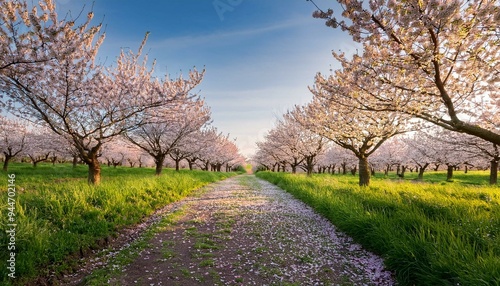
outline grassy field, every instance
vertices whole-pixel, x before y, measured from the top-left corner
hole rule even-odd
[[[35,168],[28,164],[12,164],[8,172],[0,172],[3,182],[0,183],[1,211],[0,223],[2,231],[0,233],[0,285],[14,284],[23,285],[35,277],[46,274],[55,269],[59,273],[71,270],[79,254],[93,248],[99,247],[105,239],[113,236],[121,228],[136,224],[163,206],[187,196],[194,190],[209,183],[224,179],[237,173],[223,173],[182,170],[178,172],[166,169],[161,176],[154,176],[154,170],[145,168],[128,168],[124,167],[110,168],[103,166],[102,175],[102,183],[96,187],[87,185],[87,166],[78,166],[74,168],[65,164],[42,164]],[[9,271],[8,266],[11,252],[15,253],[15,279],[8,278]],[[15,184],[16,194],[7,193],[9,183]],[[15,235],[10,235],[11,224],[16,224]],[[11,175],[15,173],[15,179],[8,181]],[[15,212],[15,217],[7,215]]]
[[[260,172],[256,175],[279,186],[314,208],[365,247],[381,255],[385,260],[387,267],[395,272],[398,280],[402,285],[500,285],[500,186],[488,186],[488,172],[456,173],[453,182],[446,182],[446,174],[442,172],[429,172],[424,175],[425,182],[417,182],[412,180],[417,174],[408,173],[407,179],[399,180],[394,177],[384,178],[376,176],[372,180],[370,187],[362,188],[358,186],[357,177],[350,175],[333,175],[323,174],[310,177],[282,173]]]

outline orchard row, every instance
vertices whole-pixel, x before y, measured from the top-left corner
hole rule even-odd
[[[93,12],[88,12],[86,19],[58,17],[53,0],[42,0],[36,5],[24,0],[7,0],[0,3],[0,107],[21,119],[2,118],[0,145],[6,165],[13,156],[29,156],[33,162],[49,158],[71,156],[79,159],[89,167],[88,180],[90,184],[99,184],[102,159],[109,155],[110,162],[116,162],[116,157],[108,154],[119,153],[122,160],[132,160],[141,165],[143,153],[153,158],[156,169],[159,175],[167,157],[175,161],[178,167],[180,160],[187,160],[191,166],[197,162],[205,169],[210,168],[220,170],[223,165],[227,168],[242,161],[234,143],[210,125],[210,111],[202,99],[191,91],[202,81],[205,71],[191,70],[186,77],[170,78],[168,73],[161,77],[156,76],[155,63],[150,63],[143,51],[148,37],[147,33],[137,52],[121,50],[112,67],[96,62],[99,49],[105,38],[101,24],[92,25]],[[34,124],[23,123],[21,118]]]
[[[217,128],[194,129],[186,136],[186,129],[179,129],[178,126],[172,124],[161,133],[163,142],[157,145],[158,150],[148,150],[134,144],[125,137],[119,137],[104,145],[98,157],[101,164],[105,164],[109,166],[150,167],[156,167],[156,174],[160,175],[165,165],[173,167],[177,170],[181,167],[185,168],[218,171],[229,171],[236,167],[241,166],[245,163],[244,158],[239,154],[237,146],[225,136],[217,132]],[[0,157],[3,161],[3,170],[7,171],[9,163],[13,160],[31,162],[35,168],[41,162],[61,163],[66,162],[71,162],[75,165],[82,162],[76,149],[62,137],[42,127],[30,125],[29,123],[0,117],[0,149],[3,153]],[[193,120],[185,123],[192,124]]]
[[[490,184],[497,184],[498,156],[498,151],[492,143],[474,137],[434,128],[432,132],[416,132],[405,135],[394,136],[382,144],[370,157],[368,169],[371,175],[382,171],[386,176],[391,171],[396,171],[397,175],[403,178],[407,171],[418,172],[418,179],[422,180],[426,171],[448,170],[447,179],[452,180],[454,171],[459,169],[465,172],[472,169],[483,170],[490,170]],[[266,136],[264,141],[258,143],[259,150],[253,158],[261,170],[282,171],[316,173],[345,174],[350,173],[355,175],[359,167],[359,160],[352,151],[335,144],[321,136],[310,131],[286,115]]]
[[[300,165],[310,173],[313,165],[330,166],[342,161],[343,154],[335,148],[326,151],[328,141],[344,149],[358,161],[359,181],[360,186],[369,185],[371,169],[396,164],[403,168],[410,165],[417,166],[422,172],[432,164],[448,165],[448,171],[461,164],[468,166],[491,165],[491,183],[495,183],[498,169],[500,136],[500,50],[499,39],[500,3],[496,1],[465,0],[443,1],[424,0],[400,1],[383,0],[366,3],[362,1],[338,0],[344,9],[339,16],[332,9],[315,11],[313,17],[325,20],[327,26],[347,31],[359,48],[354,55],[334,51],[333,56],[341,66],[328,76],[318,74],[310,90],[314,96],[311,102],[288,112],[260,145],[255,159],[265,168],[276,165],[290,166],[293,172]],[[336,158],[328,158],[337,153]]]

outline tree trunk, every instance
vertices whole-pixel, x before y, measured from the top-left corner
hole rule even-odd
[[[421,166],[419,166],[418,172],[419,170],[418,176],[418,180],[421,181],[423,180],[423,177],[425,170],[429,165],[429,163],[427,163]]]
[[[404,165],[400,166],[398,164],[398,175],[400,178],[404,178],[407,166]]]
[[[160,176],[162,172],[163,167],[165,158],[165,155],[159,155],[154,158],[156,168],[155,173],[156,176]]]
[[[76,168],[77,166],[78,161],[79,157],[75,155],[76,156],[73,156],[72,164],[73,168]]]
[[[499,161],[498,159],[494,159],[490,161],[490,184],[493,185],[497,184],[498,170],[499,165]]]
[[[369,186],[370,180],[370,172],[368,160],[366,157],[362,156],[360,156],[359,159],[359,185],[362,186]]]
[[[312,175],[314,168],[314,160],[315,156],[308,156],[304,159],[306,160],[307,176],[312,176]]]
[[[89,170],[88,177],[88,183],[92,185],[97,185],[100,183],[101,179],[101,169],[99,161],[97,159],[97,153],[92,157],[91,162],[88,163]]]
[[[130,168],[133,168],[135,166],[135,162],[132,161],[134,160],[128,159],[129,164]]]
[[[306,170],[307,176],[310,176],[308,177],[312,176],[314,166],[310,164],[309,159],[308,157],[306,160]]]
[[[357,167],[355,166],[351,169],[351,173],[353,176],[356,175],[357,169]]]
[[[8,154],[5,154],[5,158],[3,166],[3,171],[7,172],[8,171],[8,167],[9,161],[10,161],[12,157],[7,155]]]
[[[180,160],[178,159],[173,160],[175,161],[175,170],[178,171],[180,170]]]
[[[48,160],[50,153],[48,153],[45,155],[36,157],[36,156],[29,155],[27,156],[31,159],[33,167],[35,168],[37,167],[39,162],[43,162],[47,160]]]
[[[447,168],[447,181],[451,181],[453,177],[454,166],[450,165],[448,165]]]

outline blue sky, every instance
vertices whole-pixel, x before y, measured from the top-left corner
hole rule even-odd
[[[330,68],[338,68],[331,54],[331,50],[351,51],[355,48],[348,35],[325,26],[323,21],[311,17],[315,7],[305,0],[133,0],[56,0],[59,14],[66,13],[69,9],[73,15],[78,14],[85,3],[88,10],[93,5],[95,23],[102,21],[105,26],[106,39],[99,53],[100,58],[111,64],[122,47],[136,51],[146,32],[151,32],[146,48],[151,59],[156,59],[159,75],[168,72],[172,77],[186,72],[195,66],[199,69],[206,68],[204,81],[194,91],[199,93],[211,108],[213,123],[221,132],[228,133],[235,139],[243,155],[250,156],[256,149],[255,142],[263,140],[265,133],[272,128],[276,118],[297,104],[307,103],[312,97],[308,89],[313,83],[316,72],[329,73]],[[336,2],[331,0],[315,0],[321,8],[336,8]]]

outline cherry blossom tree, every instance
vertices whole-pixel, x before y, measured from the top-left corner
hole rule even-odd
[[[279,157],[275,154],[271,148],[268,148],[267,141],[263,141],[265,142],[257,142],[256,144],[258,148],[252,159],[255,162],[259,165],[258,169],[270,170],[274,172],[279,164]]]
[[[18,85],[27,88],[31,88],[30,84],[22,81],[21,76],[29,74],[44,74],[51,71],[51,67],[49,63],[59,58],[73,54],[77,50],[84,50],[90,54],[94,53],[104,38],[104,34],[99,34],[102,25],[91,26],[92,12],[88,13],[86,19],[79,19],[80,15],[74,19],[65,18],[59,20],[53,0],[40,0],[36,6],[29,1],[19,0],[5,0],[0,2],[0,90],[4,91],[10,89],[12,85]],[[6,106],[14,109],[19,102],[12,98],[3,101],[3,91],[0,95],[0,108]],[[91,43],[94,42],[94,47],[90,48]],[[77,26],[77,21],[82,23]]]
[[[155,120],[129,132],[125,133],[125,137],[133,144],[140,148],[153,157],[156,165],[156,175],[160,175],[166,158],[169,154],[176,163],[176,170],[178,170],[180,161],[187,158],[197,151],[198,146],[196,142],[199,138],[192,138],[189,136],[199,130],[210,121],[210,109],[205,105],[204,101],[198,98],[194,99],[186,91],[183,96],[178,98],[169,105],[159,110],[156,109],[152,110]],[[193,84],[190,88],[194,88]]]
[[[224,135],[222,132],[218,132],[216,128],[210,128],[204,131],[206,146],[198,151],[196,155],[203,164],[202,169],[216,171],[221,172],[224,166],[226,171],[230,171],[233,165],[245,160],[239,152],[238,148],[234,141],[229,138],[229,134]]]
[[[207,161],[203,162],[202,160],[207,154],[211,148],[211,144],[216,141],[217,133],[217,128],[208,125],[203,128],[189,135],[191,143],[188,149],[188,156],[184,159],[187,161],[189,169],[193,170],[195,166],[199,166],[203,170],[209,170],[209,162]]]
[[[103,144],[124,133],[152,120],[146,110],[165,107],[188,92],[202,80],[203,72],[190,71],[188,79],[171,79],[167,76],[161,80],[154,77],[154,65],[148,68],[148,58],[141,53],[148,37],[145,37],[137,53],[122,51],[116,60],[116,66],[107,68],[97,65],[94,61],[102,38],[94,41],[96,35],[95,28],[88,31],[82,30],[71,35],[78,39],[86,39],[86,41],[75,41],[69,34],[57,40],[61,45],[72,46],[72,53],[59,55],[54,59],[45,64],[43,69],[24,74],[8,73],[5,91],[12,101],[21,106],[12,111],[23,116],[32,118],[49,126],[55,133],[66,136],[72,143],[78,152],[80,157],[89,167],[88,183],[99,184],[101,171],[98,155]]]
[[[147,36],[141,45],[137,54],[122,51],[116,61],[116,67],[106,68],[95,63],[97,52],[104,39],[104,34],[100,34],[101,25],[91,27],[92,13],[88,13],[87,18],[82,25],[75,27],[75,21],[59,20],[52,1],[41,1],[39,6],[42,11],[39,15],[35,6],[30,12],[25,2],[9,1],[2,1],[2,8],[7,14],[1,30],[8,32],[0,34],[8,42],[1,47],[10,53],[2,64],[0,87],[7,97],[6,105],[13,113],[37,122],[43,122],[56,133],[64,136],[72,142],[80,157],[89,167],[88,181],[92,184],[98,184],[100,180],[100,165],[97,157],[103,144],[129,130],[136,128],[150,119],[145,115],[145,111],[154,108],[160,108],[190,90],[192,85],[197,85],[204,75],[195,70],[190,72],[188,79],[171,79],[167,77],[161,80],[154,77],[154,67],[148,68],[147,56],[142,56],[142,50],[146,41]],[[20,56],[27,55],[27,60],[17,60]],[[41,45],[44,49],[36,49]]]
[[[220,138],[225,138],[227,139],[229,135],[225,135],[221,132],[218,131],[216,127],[210,127],[203,130],[201,134],[201,138],[203,138],[203,142],[200,147],[201,147],[196,154],[192,154],[192,156],[196,156],[202,164],[202,170],[209,171],[211,166],[217,161],[217,152],[219,151],[218,146],[218,142],[224,139]]]
[[[197,157],[201,149],[203,149],[203,146],[199,144],[199,137],[192,134],[187,135],[182,138],[173,146],[168,154],[173,161],[175,165],[175,170],[179,172],[180,166],[180,161],[184,160],[188,161],[189,167],[192,171],[193,165],[199,158]]]
[[[218,136],[217,140],[213,144],[211,159],[211,166],[213,171],[218,171],[218,172],[222,171],[222,167],[225,167],[225,171],[229,171],[233,163],[238,160],[241,156],[239,153],[238,147],[236,145],[233,141],[229,139],[229,134],[226,136]]]
[[[128,163],[133,166],[138,156],[137,147],[133,145],[128,141],[120,137],[118,137],[104,145],[101,150],[101,154],[99,156],[102,162],[103,162],[109,166],[113,166],[114,167],[126,165]]]
[[[451,181],[453,178],[455,168],[456,170],[461,165],[469,160],[466,154],[461,150],[456,148],[456,144],[451,144],[445,139],[440,137],[444,134],[434,134],[430,137],[434,139],[437,151],[435,154],[435,160],[438,164],[446,165],[447,169],[447,181]]]
[[[301,126],[289,120],[288,121],[280,120],[276,124],[276,125],[265,137],[269,149],[271,149],[280,159],[280,161],[285,161],[291,168],[292,173],[296,173],[298,166],[303,162],[305,158],[300,152],[301,146],[300,138]]]
[[[39,63],[43,63],[56,58],[58,54],[64,54],[71,53],[73,46],[64,46],[59,42],[59,38],[64,37],[71,36],[82,31],[88,30],[90,36],[95,33],[101,28],[98,26],[90,28],[90,23],[94,14],[90,12],[82,24],[75,26],[75,22],[79,19],[70,19],[66,18],[62,20],[58,19],[55,3],[51,0],[40,0],[37,5],[30,4],[30,1],[16,0],[2,0],[0,3],[0,77],[6,70],[24,73],[31,69],[40,67]],[[86,37],[75,37],[73,41],[87,41]]]
[[[407,124],[407,118],[394,113],[384,112],[376,113],[359,109],[352,106],[352,98],[345,94],[349,90],[344,87],[344,82],[332,79],[328,86],[323,85],[322,77],[319,74],[316,78],[316,85],[310,89],[314,96],[312,102],[301,108],[304,115],[296,119],[300,122],[307,128],[330,140],[334,143],[352,152],[359,159],[359,186],[365,186],[369,185],[370,179],[370,171],[368,157],[372,154],[388,139],[398,134],[405,132],[411,126]]]
[[[350,97],[357,103],[357,107],[365,110],[402,112],[427,121],[447,129],[476,136],[495,144],[500,144],[500,123],[499,116],[500,98],[498,94],[500,87],[500,46],[498,42],[500,31],[500,2],[491,0],[461,0],[445,1],[423,0],[398,1],[390,0],[369,0],[366,6],[361,0],[338,0],[343,9],[342,16],[346,20],[337,20],[332,9],[315,11],[314,17],[325,19],[328,26],[339,27],[350,34],[354,40],[362,45],[363,49],[362,55],[356,55],[351,59],[341,52],[333,52],[334,56],[348,72],[337,74],[335,80],[342,80],[351,92],[343,94]],[[326,88],[330,85],[331,79],[322,78],[318,82]]]
[[[341,147],[336,144],[329,144],[329,147],[321,157],[321,165],[326,167],[332,173],[330,174],[335,174],[337,168],[338,169],[338,173],[343,175],[347,174],[347,170],[348,166],[357,165],[358,160],[353,154],[353,153],[346,149]]]
[[[4,157],[3,170],[7,172],[9,163],[12,159],[21,154],[26,147],[26,139],[28,131],[27,127],[27,123],[21,120],[14,119],[10,119],[6,117],[0,115],[0,150]]]
[[[273,162],[273,171],[276,165],[290,165],[292,173],[296,173],[298,166],[311,175],[315,164],[317,163],[317,156],[323,152],[327,141],[322,137],[304,128],[293,116],[299,116],[299,112],[294,110],[286,114],[276,122],[276,126],[268,132],[265,137],[265,141],[257,143],[261,159],[268,158],[267,160]],[[266,162],[262,162],[263,165],[269,164]]]
[[[224,166],[226,172],[230,172],[235,166],[244,166],[246,160],[240,153],[235,141],[229,140],[222,140],[220,145],[220,149],[219,155],[220,155],[217,166]],[[221,171],[221,168],[219,167],[218,171]]]
[[[297,108],[285,114],[283,120],[289,127],[286,132],[291,136],[288,137],[297,143],[297,150],[301,157],[303,158],[302,163],[303,168],[309,176],[312,174],[314,166],[317,164],[318,156],[324,153],[326,144],[328,140],[321,136],[303,127],[299,122],[304,120],[303,116],[307,116],[298,108]]]
[[[135,146],[131,144],[128,145],[132,145],[128,149],[128,151],[125,156],[125,160],[126,160],[129,167],[137,167],[141,168],[145,166],[153,165],[150,155],[145,152],[141,149],[136,146]]]
[[[384,172],[385,176],[387,176],[394,166],[401,166],[406,159],[408,149],[406,147],[406,142],[401,140],[398,136],[394,136],[396,137],[391,138],[380,147],[372,156],[372,162],[381,168]],[[398,170],[397,174],[400,174]]]
[[[28,132],[26,136],[26,147],[21,154],[28,157],[33,165],[33,167],[37,167],[38,163],[47,161],[51,160],[54,164],[58,156],[65,156],[66,145],[70,144],[60,136],[56,134],[49,129],[43,126],[35,126],[31,125]]]
[[[406,156],[408,160],[416,164],[418,168],[418,180],[423,180],[423,175],[426,170],[432,163],[437,162],[437,155],[441,148],[436,148],[439,143],[428,136],[426,136],[424,132],[419,132],[411,136],[401,139],[408,146],[406,149]]]
[[[271,140],[267,140],[265,137],[266,140],[262,142],[257,142],[256,144],[258,148],[258,152],[260,155],[260,160],[263,160],[262,165],[267,166],[274,172],[275,171],[279,172],[283,168],[284,173],[286,169],[286,165],[290,165],[289,160],[281,150],[276,148],[276,143]],[[270,135],[272,130],[265,136]],[[292,174],[293,172],[293,165],[292,167]]]
[[[467,163],[478,161],[474,158],[483,159],[490,162],[490,175],[489,184],[493,185],[498,183],[498,173],[500,158],[500,153],[499,146],[478,138],[469,138],[472,140],[460,141],[462,146],[465,146],[467,152],[471,153],[472,157]]]
[[[490,168],[490,184],[497,184],[498,172],[500,157],[500,153],[497,145],[474,136],[437,129],[425,135],[433,140],[434,144],[432,144],[441,150],[436,156],[437,160],[448,165],[448,176],[451,180],[453,169],[451,169],[461,164],[469,165],[473,162],[481,161],[485,162],[489,162]],[[441,154],[443,153],[451,153],[449,154]]]

